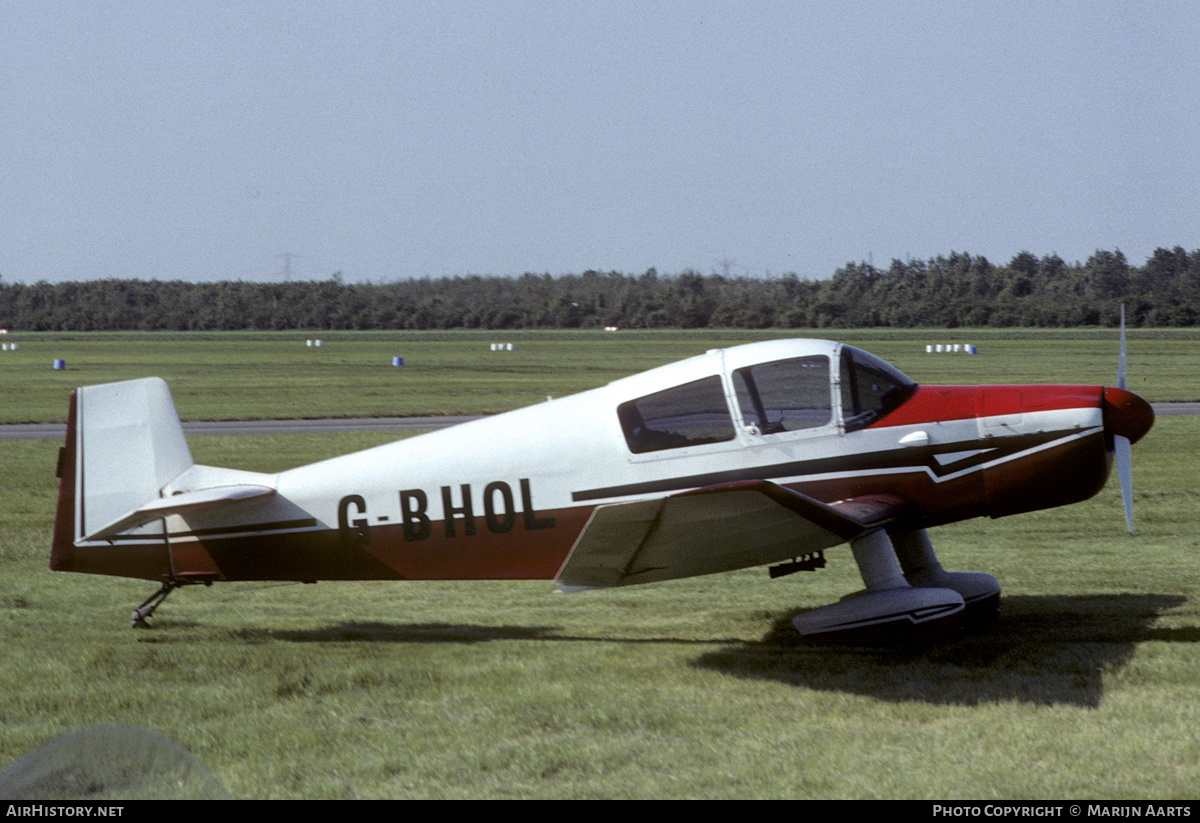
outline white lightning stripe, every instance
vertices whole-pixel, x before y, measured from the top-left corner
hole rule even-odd
[[[855,477],[911,474],[915,472],[924,472],[934,484],[939,484],[952,481],[976,472],[1029,456],[1036,453],[1061,446],[1067,443],[1082,439],[1103,431],[1103,426],[1075,432],[1045,443],[989,461],[973,465],[961,471],[939,476],[927,466],[905,466],[890,468],[867,469],[791,476],[784,478],[773,478],[773,481],[782,484],[812,482],[816,480],[835,479],[846,479]]]
[[[958,461],[971,458],[983,453],[995,449],[974,449],[948,453],[939,453],[933,455],[934,460],[943,466],[952,464]]]

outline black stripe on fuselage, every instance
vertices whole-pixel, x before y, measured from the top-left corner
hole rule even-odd
[[[747,480],[770,480],[786,477],[799,477],[841,473],[856,473],[903,469],[928,472],[937,479],[980,467],[986,463],[1058,440],[1079,435],[1079,431],[1073,429],[1069,431],[1043,432],[986,440],[953,443],[922,447],[904,447],[882,451],[782,463],[758,467],[708,473],[577,491],[572,493],[572,502],[584,502],[643,494],[671,492],[723,483]],[[948,463],[939,463],[936,456],[960,453],[971,453]]]
[[[170,538],[195,537],[219,537],[239,535],[251,535],[299,529],[310,529],[316,526],[317,522],[316,518],[305,518],[296,520],[206,528],[187,531],[172,531],[165,535],[127,534],[113,535],[97,542],[147,542],[152,539],[159,544],[164,537]]]

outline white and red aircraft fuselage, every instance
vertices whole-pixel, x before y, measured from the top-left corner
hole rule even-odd
[[[803,634],[818,639],[862,641],[955,630],[969,617],[994,615],[1000,587],[990,575],[942,571],[928,540],[927,528],[973,517],[996,517],[1078,502],[1094,495],[1106,482],[1115,442],[1136,442],[1154,423],[1149,403],[1123,389],[1094,386],[919,386],[891,366],[859,349],[824,340],[779,340],[716,350],[575,395],[275,474],[264,474],[194,465],[165,382],[154,378],[80,388],[71,397],[50,568],[158,580],[163,588],[133,614],[137,625],[179,584],[245,580],[555,579],[562,589],[620,586],[767,565],[778,573],[824,566],[823,550],[848,541],[867,586],[858,596],[801,614],[794,622]]]

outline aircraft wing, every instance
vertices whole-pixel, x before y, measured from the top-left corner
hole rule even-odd
[[[598,506],[555,579],[562,589],[607,587],[668,580],[781,562],[837,545],[879,527],[895,517],[904,505],[902,498],[871,496],[826,504],[768,481],[748,481],[711,486],[651,500]]]

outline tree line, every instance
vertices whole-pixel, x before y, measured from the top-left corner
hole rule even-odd
[[[1130,326],[1193,326],[1200,317],[1200,250],[1187,250],[1158,248],[1141,266],[1131,265],[1120,251],[1096,251],[1085,263],[1067,263],[1056,255],[1017,254],[1006,265],[994,265],[984,257],[955,252],[925,260],[895,260],[885,269],[861,262],[847,264],[825,280],[807,280],[791,274],[766,279],[704,275],[692,270],[664,276],[652,268],[641,274],[596,271],[556,276],[528,273],[518,277],[475,276],[413,279],[383,284],[343,283],[338,275],[325,281],[267,282],[117,279],[31,284],[0,282],[0,327],[28,331],[133,331],[471,329],[668,328],[1059,327],[1116,325],[1122,303]]]

